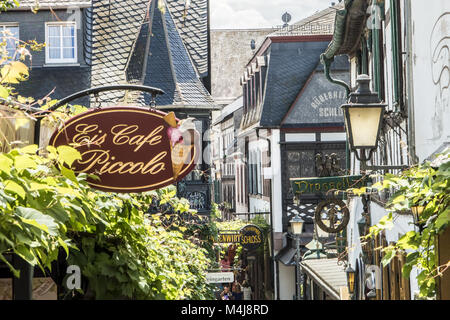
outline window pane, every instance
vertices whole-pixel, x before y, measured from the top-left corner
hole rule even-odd
[[[5,39],[6,41],[6,48],[8,51],[12,50],[14,52],[16,49],[18,41],[15,39],[13,38],[9,38],[9,37]]]
[[[59,59],[61,58],[60,53],[60,49],[58,48],[54,49],[56,48],[49,48],[49,58],[52,59]]]
[[[5,26],[0,28],[1,33],[2,31],[1,35],[3,36],[3,40],[6,41],[6,48],[9,54],[8,55],[12,57],[14,55],[19,39],[19,27],[9,26]]]
[[[49,37],[49,46],[53,48],[59,48],[61,46],[60,39],[61,38],[55,37]]]
[[[17,50],[13,49],[7,49],[8,55],[8,57],[12,57],[10,58],[14,57],[15,51]],[[17,56],[14,58],[17,59]]]
[[[64,48],[63,51],[63,58],[66,59],[71,59],[75,58],[75,49],[73,48]]]
[[[63,37],[63,47],[68,48],[74,47],[75,45],[75,39],[73,38],[67,37]]]
[[[48,35],[51,36],[60,36],[60,27],[58,26],[48,26]]]
[[[13,26],[5,26],[1,28],[2,34],[3,35],[7,38],[13,38],[18,39],[19,37],[19,27]]]
[[[65,26],[61,29],[63,29],[63,36],[71,37],[75,37],[74,36],[75,29],[74,26]]]

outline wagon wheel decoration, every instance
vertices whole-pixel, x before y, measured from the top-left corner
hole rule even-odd
[[[318,227],[325,231],[329,233],[338,233],[342,231],[347,225],[349,221],[349,211],[346,204],[342,200],[336,199],[328,199],[330,200],[323,201],[319,203],[315,211],[315,221]]]

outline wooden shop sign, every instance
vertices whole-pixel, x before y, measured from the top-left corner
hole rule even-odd
[[[361,175],[357,175],[353,176],[337,176],[333,177],[311,178],[290,178],[292,189],[295,194],[308,193],[316,193],[332,191],[342,191],[346,190],[350,188],[360,188],[366,186],[368,181],[367,179]]]
[[[78,150],[81,155],[81,160],[76,160],[72,166],[75,173],[85,173],[97,175],[99,179],[88,178],[89,184],[94,188],[105,191],[125,193],[150,191],[172,184],[180,180],[193,170],[200,150],[196,141],[201,140],[191,121],[190,126],[176,119],[173,112],[167,114],[159,111],[136,107],[108,107],[85,112],[68,120],[61,129],[54,132],[50,140],[49,145],[56,147],[63,145],[68,145]]]
[[[239,231],[227,231],[219,232],[219,238],[218,243],[240,243],[245,250],[251,251],[256,249],[263,243],[264,239],[263,234],[261,230],[258,226],[254,225],[246,225]]]

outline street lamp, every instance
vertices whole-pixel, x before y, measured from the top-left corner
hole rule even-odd
[[[300,236],[303,232],[303,228],[304,220],[296,213],[294,217],[289,221],[291,228],[292,233],[295,237],[296,243],[296,260],[297,272],[296,276],[297,290],[297,300],[300,300],[301,292],[301,269],[300,260],[301,256],[300,249]]]
[[[355,289],[355,271],[349,264],[345,271],[346,273],[347,278],[347,282],[348,290],[350,295],[353,296]]]
[[[301,233],[302,235],[304,221],[298,214],[294,214],[296,215],[290,220],[291,230],[292,228],[292,232],[297,238]]]
[[[358,76],[356,81],[358,85],[357,90],[349,95],[348,103],[341,106],[344,113],[346,128],[350,149],[354,152],[358,160],[365,162],[371,158],[373,151],[377,149],[379,137],[384,117],[386,104],[382,104],[376,92],[370,91],[370,76],[362,74]],[[370,152],[366,156],[366,151]]]

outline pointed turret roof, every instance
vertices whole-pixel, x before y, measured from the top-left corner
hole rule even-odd
[[[158,108],[184,108],[207,109],[215,107],[214,102],[201,81],[194,61],[179,31],[169,5],[165,1],[133,0],[115,2],[113,6],[104,1],[94,1],[92,11],[88,13],[92,20],[92,86],[126,83],[142,84],[160,88],[166,92],[157,98]],[[136,100],[139,104],[148,105],[151,98],[148,94],[128,95],[129,99]],[[107,95],[108,100],[119,99],[123,97],[123,93],[112,92]],[[187,11],[188,15],[194,13],[193,8]]]

